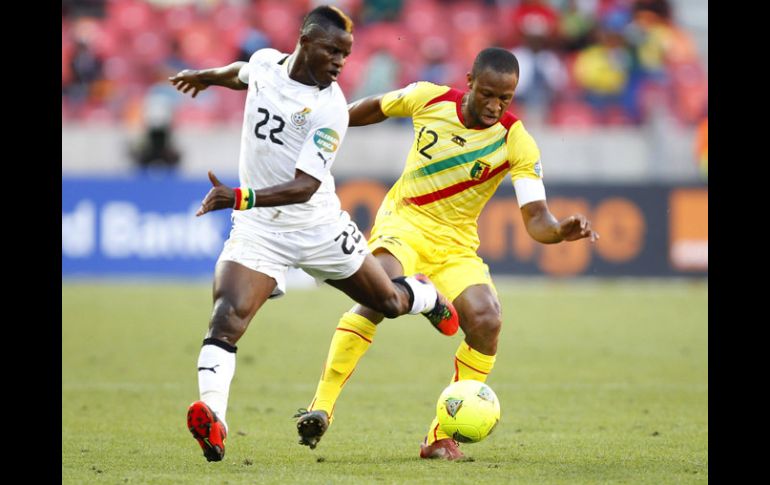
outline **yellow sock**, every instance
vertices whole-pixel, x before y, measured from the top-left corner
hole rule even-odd
[[[454,362],[455,371],[450,382],[454,382],[461,380],[471,379],[485,382],[494,365],[496,359],[495,355],[489,356],[472,349],[464,340],[459,346],[456,352]],[[448,438],[450,437],[439,428],[437,417],[434,417],[429,429],[427,437],[427,443],[430,444],[437,440]]]
[[[368,349],[374,337],[377,327],[376,325],[364,317],[348,311],[341,318],[333,336],[328,354],[315,396],[308,409],[326,411],[331,421],[335,404],[343,387],[354,371],[358,361]]]

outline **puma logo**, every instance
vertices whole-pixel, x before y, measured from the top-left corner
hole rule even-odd
[[[216,372],[215,368],[221,365],[218,364],[212,367],[198,367],[198,371],[206,370],[210,370],[211,372],[216,373]]]

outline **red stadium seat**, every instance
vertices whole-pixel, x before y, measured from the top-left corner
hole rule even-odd
[[[150,66],[160,64],[168,55],[170,50],[168,39],[160,33],[149,31],[143,31],[138,33],[131,39],[130,48],[130,52],[132,57],[137,64]]]
[[[170,33],[177,33],[189,27],[196,19],[195,6],[191,5],[175,5],[168,8],[161,12],[163,28],[167,30]]]
[[[624,126],[633,125],[634,123],[633,119],[620,107],[609,107],[605,115],[603,120],[603,124],[609,126]]]
[[[402,11],[402,27],[406,27],[406,30],[415,36],[440,33],[439,27],[441,20],[446,18],[446,13],[436,0],[407,0]]]
[[[267,0],[257,7],[258,4],[254,4],[255,12],[254,16],[260,29],[270,38],[275,48],[284,52],[292,52],[295,46],[304,10],[289,2],[272,0]]]
[[[550,125],[564,127],[568,127],[578,129],[591,129],[598,124],[598,119],[596,114],[590,106],[582,102],[576,101],[564,101],[555,103],[551,108],[547,121]]]
[[[108,29],[118,31],[135,32],[153,29],[155,21],[155,13],[152,7],[149,3],[138,0],[115,0],[107,3],[106,14],[106,25]]]

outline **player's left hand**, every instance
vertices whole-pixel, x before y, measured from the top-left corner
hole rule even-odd
[[[208,171],[208,176],[213,186],[206,195],[195,215],[200,216],[211,211],[229,208],[233,208],[235,203],[235,193],[233,189],[221,183],[215,176],[212,171]]]
[[[181,71],[177,74],[168,78],[169,81],[175,86],[177,90],[183,93],[187,93],[192,90],[191,96],[195,98],[199,92],[208,88],[209,84],[208,84],[199,79],[199,71],[190,69],[186,69]]]
[[[559,231],[564,241],[573,241],[585,238],[590,238],[591,243],[599,239],[599,234],[592,230],[590,221],[584,216],[580,214],[575,214],[559,222]]]

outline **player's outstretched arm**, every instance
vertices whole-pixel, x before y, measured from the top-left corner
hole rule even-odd
[[[229,208],[244,210],[254,207],[272,207],[307,202],[321,185],[320,181],[300,170],[295,170],[295,178],[289,182],[256,190],[245,187],[240,188],[241,196],[252,199],[239,202],[236,208],[236,191],[220,182],[211,170],[207,173],[213,186],[209,191],[202,202],[195,216],[200,216],[208,212]]]
[[[388,118],[383,112],[380,105],[383,95],[376,95],[358,100],[348,105],[349,119],[348,126],[363,126],[378,123]]]
[[[590,221],[584,216],[580,214],[576,214],[559,221],[550,212],[544,199],[525,204],[521,209],[522,214],[526,228],[531,237],[541,243],[550,244],[565,241],[572,241],[589,237],[592,242],[598,239],[600,235],[591,229]]]
[[[192,98],[196,97],[199,92],[212,85],[227,87],[234,90],[244,90],[249,87],[238,78],[238,74],[242,66],[248,64],[239,60],[227,66],[216,68],[200,70],[194,70],[186,69],[167,79],[181,92],[186,93],[192,90]]]

